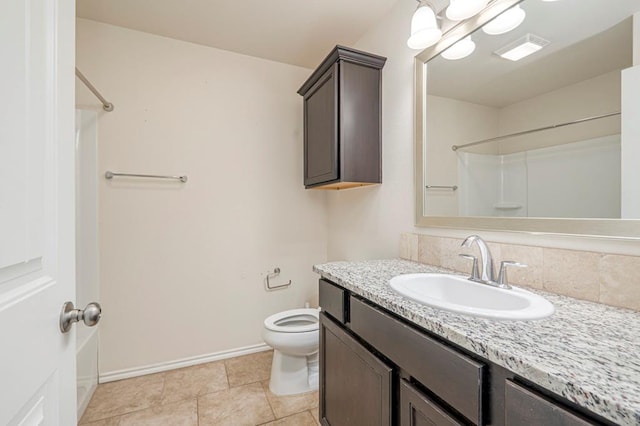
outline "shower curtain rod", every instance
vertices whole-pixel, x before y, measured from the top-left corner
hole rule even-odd
[[[75,69],[75,74],[93,94],[100,100],[103,105],[103,109],[108,112],[114,111],[114,105],[106,100],[98,91],[80,71],[79,71],[77,67]]]
[[[615,112],[613,113],[605,114],[576,120],[574,121],[557,124],[539,128],[515,133],[491,138],[462,145],[452,145],[452,149],[453,151],[477,145],[496,141],[518,136],[521,136],[542,131],[558,128],[604,118],[613,117],[611,116],[621,115],[621,112]]]

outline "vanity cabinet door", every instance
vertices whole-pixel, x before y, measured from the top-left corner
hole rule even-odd
[[[404,379],[400,383],[400,414],[401,426],[431,426],[435,425],[442,426],[461,426],[464,424],[459,422],[429,398]]]
[[[386,426],[392,424],[392,369],[367,350],[338,325],[324,314],[320,312],[320,417],[323,425],[338,426]]]

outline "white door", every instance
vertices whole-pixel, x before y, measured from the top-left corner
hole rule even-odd
[[[62,334],[59,328],[59,315],[64,301],[74,301],[75,286],[74,251],[74,74],[75,0],[0,0],[0,425],[74,425],[76,421],[75,370],[75,332]]]

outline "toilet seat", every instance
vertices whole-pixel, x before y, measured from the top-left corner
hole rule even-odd
[[[319,318],[318,310],[311,308],[304,308],[302,309],[296,309],[280,312],[270,316],[264,320],[264,325],[266,329],[277,332],[288,333],[301,333],[319,330],[318,322]]]

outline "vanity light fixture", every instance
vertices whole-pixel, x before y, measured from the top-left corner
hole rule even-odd
[[[484,9],[488,5],[488,0],[451,0],[446,12],[446,17],[453,21],[460,21],[472,17]]]
[[[423,0],[420,1],[417,9],[412,16],[411,25],[411,35],[407,42],[408,48],[421,50],[433,45],[442,38],[442,32],[439,27],[434,9],[430,4]]]
[[[471,38],[471,36],[467,36],[454,44],[442,53],[441,55],[444,59],[453,60],[457,60],[462,59],[470,55],[475,49],[476,45]]]
[[[503,58],[513,61],[518,61],[538,51],[548,45],[550,42],[538,36],[529,33],[519,39],[496,51],[494,53]]]
[[[517,5],[507,10],[485,25],[482,28],[485,33],[491,35],[497,35],[506,33],[518,27],[524,20],[526,16],[526,12],[518,5]]]

